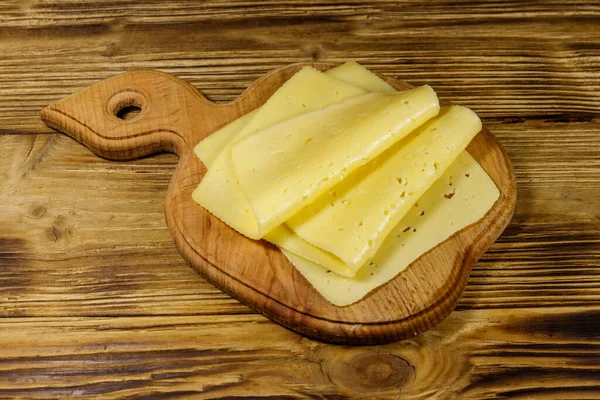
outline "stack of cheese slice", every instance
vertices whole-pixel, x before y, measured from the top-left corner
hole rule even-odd
[[[496,186],[482,168],[464,149],[481,128],[480,119],[467,108],[455,106],[440,108],[436,93],[427,85],[400,93],[357,63],[350,62],[322,73],[309,67],[303,68],[278,89],[264,105],[215,132],[196,146],[195,153],[209,168],[193,195],[194,200],[237,231],[252,239],[265,239],[277,245],[304,276],[328,300],[339,307],[354,303],[395,276],[423,254],[459,230],[481,219],[500,195]]]

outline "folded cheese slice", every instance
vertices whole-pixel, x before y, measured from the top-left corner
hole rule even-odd
[[[354,98],[293,118],[249,136],[233,146],[231,156],[236,175],[257,219],[260,237],[283,223],[326,191],[340,182],[350,173],[370,161],[434,116],[439,112],[439,101],[434,91],[427,85],[404,92],[372,93]]]
[[[194,149],[196,156],[208,167],[210,167],[219,154],[225,147],[254,117],[260,108],[259,107],[219,129],[197,144]],[[361,65],[353,61],[351,61],[330,69],[324,72],[327,76],[333,77],[354,86],[356,86],[370,92],[393,92],[395,89],[379,77]],[[310,103],[312,93],[303,99],[298,99],[302,104]],[[307,112],[313,109],[310,107],[304,107],[299,111]],[[298,110],[293,110],[293,114],[298,113]]]
[[[327,192],[313,203],[291,217],[286,223],[296,234],[306,241],[338,257],[351,269],[357,270],[373,257],[387,236],[426,191],[446,170],[481,129],[481,122],[475,113],[464,107],[452,106],[443,108],[439,115],[422,126],[408,137]]]
[[[231,148],[242,139],[260,130],[310,111],[325,107],[350,98],[365,94],[365,90],[328,76],[310,67],[305,67],[297,73],[279,88],[240,131],[233,139],[228,142],[211,164],[210,168],[192,195],[194,200],[221,220],[242,234],[253,239],[259,239],[264,235],[259,230],[257,221],[243,192],[239,185],[231,164]]]
[[[345,306],[360,300],[370,292],[393,278],[426,252],[444,241],[456,232],[483,218],[499,197],[499,192],[493,181],[472,157],[465,151],[460,154],[456,160],[436,182],[431,186],[387,237],[373,259],[362,267],[353,278],[343,277],[329,272],[321,266],[287,250],[283,251],[293,264],[317,291],[336,306]]]

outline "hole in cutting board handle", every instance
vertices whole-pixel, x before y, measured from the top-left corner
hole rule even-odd
[[[116,115],[118,119],[124,120],[128,120],[133,119],[138,117],[141,111],[141,108],[135,105],[131,105],[123,108],[119,111],[118,111]]]
[[[107,111],[109,115],[113,116],[121,121],[126,122],[137,120],[147,109],[147,101],[144,95],[134,90],[124,90],[113,95],[109,100],[107,104]]]

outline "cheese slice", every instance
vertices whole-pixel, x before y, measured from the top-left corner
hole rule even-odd
[[[337,257],[314,246],[303,240],[299,237],[284,223],[264,236],[264,239],[276,245],[280,248],[299,256],[325,268],[333,273],[347,277],[352,277],[356,271],[350,268]],[[372,92],[391,92],[396,90],[393,87],[361,65],[352,61],[328,70],[324,73]]]
[[[231,155],[235,173],[257,219],[261,236],[283,223],[357,168],[367,163],[431,118],[439,113],[439,101],[434,91],[427,85],[404,92],[371,93],[293,118],[252,135],[233,146]]]
[[[361,65],[353,61],[349,61],[339,66],[326,71],[327,74],[343,81],[360,87],[370,92],[392,92],[397,90],[381,78]]]
[[[218,155],[227,144],[231,142],[238,134],[250,121],[255,116],[258,110],[256,109],[240,117],[211,134],[206,138],[198,143],[194,148],[194,151],[197,157],[209,168],[214,162]]]
[[[351,277],[355,275],[356,271],[350,268],[339,259],[330,253],[324,251],[305,241],[295,234],[285,223],[277,227],[265,235],[264,239],[276,245],[277,246],[314,263],[339,275],[347,277]]]
[[[353,278],[346,278],[330,272],[319,265],[286,250],[282,251],[315,289],[329,301],[337,306],[345,306],[360,300],[370,292],[392,279],[422,255],[444,241],[456,232],[480,220],[491,208],[499,196],[499,192],[493,181],[472,157],[465,151],[460,154],[456,160],[436,182],[431,186],[387,237],[373,259],[362,267]]]
[[[306,67],[297,73],[278,89],[257,112],[247,125],[228,143],[212,162],[211,166],[194,192],[192,196],[195,201],[221,220],[242,234],[253,239],[260,239],[264,233],[259,230],[257,221],[232,169],[231,160],[231,149],[236,143],[260,130],[310,111],[325,107],[338,102],[366,93],[365,90],[328,76],[312,68]]]
[[[194,151],[198,158],[208,167],[213,163],[217,156],[225,147],[251,120],[260,108],[258,108],[242,116],[220,129],[214,132],[195,146]],[[393,87],[361,65],[353,61],[351,61],[325,71],[325,74],[350,84],[364,89],[370,92],[391,92],[396,90]]]
[[[315,202],[294,215],[287,222],[288,226],[304,240],[336,256],[352,269],[357,270],[373,257],[387,236],[431,185],[440,177],[481,129],[481,122],[475,113],[465,107],[451,106],[442,109],[439,116],[429,121],[404,140],[330,190]]]

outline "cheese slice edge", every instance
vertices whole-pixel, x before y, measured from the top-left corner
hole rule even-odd
[[[393,92],[397,90],[381,78],[363,66],[354,61],[349,61],[337,67],[327,70],[325,73],[336,78],[365,89],[370,92]]]
[[[197,144],[194,148],[195,155],[208,167],[212,165],[220,152],[230,143],[258,112],[257,108],[231,122],[211,134]]]
[[[286,224],[282,224],[265,235],[264,239],[287,251],[303,258],[335,274],[350,278],[355,275],[356,271],[350,268],[338,258],[331,254],[305,241],[295,234]]]

